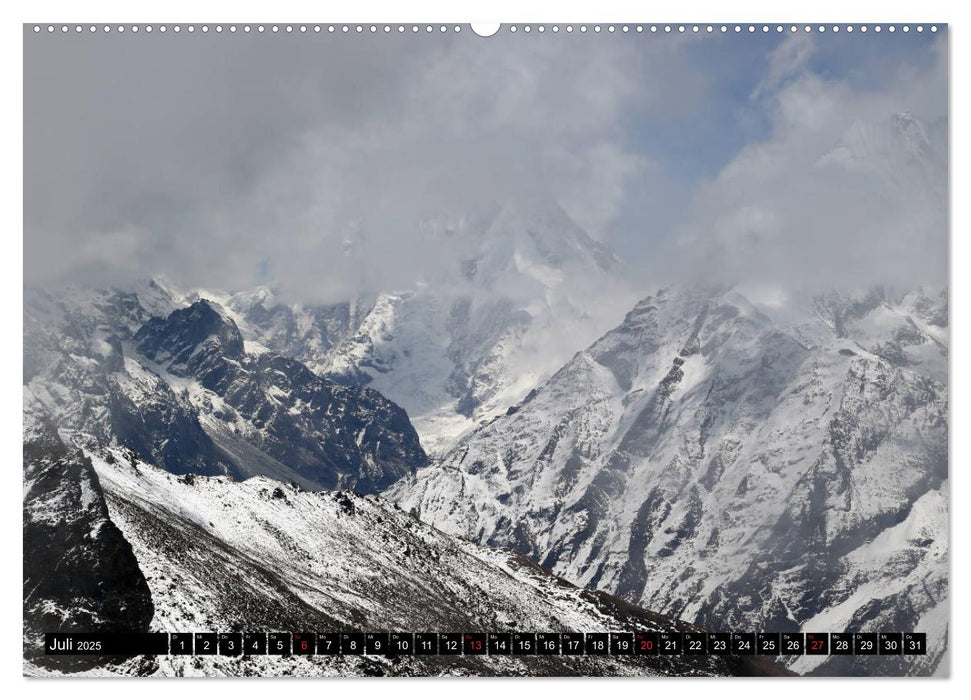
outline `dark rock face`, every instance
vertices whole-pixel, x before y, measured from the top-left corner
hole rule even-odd
[[[50,631],[146,631],[155,613],[149,588],[128,542],[110,519],[98,477],[88,459],[80,451],[66,447],[46,418],[28,414],[26,418],[23,450],[25,495],[23,503],[24,587],[24,630],[25,658],[36,658],[37,662],[73,668],[86,664],[97,665],[98,659],[45,659],[42,653],[43,633]]]
[[[196,380],[208,393],[195,402],[198,410],[211,422],[296,472],[306,482],[322,488],[351,488],[363,492],[379,491],[427,462],[416,432],[402,409],[373,390],[344,385],[317,376],[299,361],[273,354],[245,355],[238,327],[206,300],[172,313],[167,319],[152,319],[133,336],[137,352],[177,377]]]
[[[110,442],[112,437],[120,444],[132,450],[138,455],[176,474],[192,473],[206,475],[226,474],[238,476],[242,473],[233,460],[219,449],[204,430],[193,407],[179,397],[159,377],[143,377],[146,386],[154,393],[140,397],[133,397],[115,382],[111,382],[107,395],[110,432],[103,442]]]
[[[205,365],[214,355],[227,361],[241,359],[244,353],[243,340],[235,323],[223,315],[208,300],[200,300],[187,308],[175,310],[166,318],[152,318],[135,334],[134,341],[139,352],[157,362],[167,364],[170,372],[179,376],[191,376],[202,371]]]

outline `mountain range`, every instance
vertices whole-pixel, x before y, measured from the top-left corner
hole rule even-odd
[[[29,295],[25,307],[25,393],[46,410],[61,430],[77,433],[74,439],[89,446],[119,444],[175,473],[226,474],[240,479],[260,473],[313,488],[354,488],[362,492],[374,492],[427,462],[415,430],[402,409],[371,389],[341,384],[319,376],[297,361],[268,351],[246,352],[238,327],[222,309],[203,299],[182,308],[153,281],[137,291],[75,289],[57,297],[41,292]]]
[[[926,675],[946,672],[949,615],[948,292],[942,285],[818,286],[813,290],[754,283],[681,283],[637,297],[625,281],[631,271],[552,203],[512,201],[477,215],[429,222],[419,232],[443,251],[440,271],[408,288],[360,292],[335,301],[293,300],[272,286],[234,290],[180,289],[162,278],[111,287],[26,288],[24,304],[24,499],[26,672],[141,675],[302,674],[777,674],[778,667],[733,659],[478,660],[266,659],[255,666],[223,658],[46,663],[30,655],[41,632],[51,627],[187,631],[199,628],[541,630],[664,629],[927,632],[929,654],[921,657],[782,657],[792,672],[825,675]],[[907,114],[883,124],[854,124],[816,165],[861,173],[893,189],[918,180],[932,206],[945,196],[929,131]],[[349,266],[368,264],[351,244],[343,253]]]
[[[710,628],[803,630],[926,629],[936,656],[895,659],[894,671],[926,673],[935,668],[946,645],[948,600],[947,471],[947,300],[943,290],[919,290],[903,294],[880,290],[805,298],[766,294],[758,306],[735,289],[665,289],[637,303],[621,324],[574,358],[523,401],[461,441],[442,461],[395,484],[385,494],[436,527],[487,545],[509,546],[569,580]],[[796,671],[847,672],[839,657],[806,657],[793,661]]]

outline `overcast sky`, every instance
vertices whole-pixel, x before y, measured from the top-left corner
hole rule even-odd
[[[237,289],[265,283],[286,285],[291,294],[332,301],[378,285],[406,286],[438,264],[435,248],[416,234],[423,220],[460,216],[513,196],[555,199],[591,235],[618,252],[635,281],[650,289],[660,283],[703,276],[834,285],[876,281],[943,283],[946,279],[947,46],[943,33],[769,35],[507,34],[485,39],[466,31],[456,35],[242,35],[25,33],[25,282],[76,280],[112,283],[129,277],[161,274],[182,285]],[[356,237],[368,241],[368,274],[342,270],[342,246]]]

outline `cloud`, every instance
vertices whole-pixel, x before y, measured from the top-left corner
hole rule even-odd
[[[947,283],[947,82],[946,45],[942,40],[930,48],[934,60],[921,67],[905,60],[884,89],[860,89],[841,79],[822,77],[807,61],[814,49],[803,36],[781,44],[770,58],[767,77],[751,98],[765,105],[772,122],[770,138],[745,146],[716,177],[698,186],[685,219],[664,256],[681,262],[667,270],[667,277],[769,282],[791,287],[860,286],[871,284]]]
[[[105,275],[135,278],[138,274],[131,274],[136,270],[139,251],[145,247],[150,237],[148,232],[135,226],[130,225],[114,230],[90,231],[78,236],[69,250],[70,255],[64,255],[65,251],[51,249],[44,251],[42,257],[45,262],[45,272],[49,277],[54,278],[80,273],[95,278]]]
[[[123,264],[149,274],[161,273],[182,284],[236,288],[273,280],[315,298],[343,297],[377,285],[407,286],[444,263],[438,243],[415,235],[424,219],[472,214],[510,196],[548,198],[562,202],[591,235],[598,236],[617,215],[629,182],[643,165],[643,157],[629,151],[624,123],[630,116],[665,109],[662,92],[682,89],[672,72],[649,65],[659,49],[646,50],[634,42],[575,37],[495,37],[487,41],[470,35],[437,37],[237,37],[232,44],[216,37],[111,37],[41,45],[28,35],[25,76],[25,221],[25,278],[44,282],[93,272],[73,251],[102,241],[97,232],[136,227],[149,233]],[[350,243],[371,252],[368,268],[349,270],[342,253]],[[678,56],[676,41],[663,51],[670,59]],[[681,70],[684,86],[695,82]]]
[[[135,276],[161,274],[182,286],[236,289],[272,282],[293,299],[338,300],[363,292],[411,286],[456,263],[463,253],[427,233],[430,223],[470,220],[503,200],[556,200],[589,234],[615,244],[632,261],[631,272],[646,289],[667,278],[766,276],[838,280],[868,274],[906,277],[911,264],[924,276],[938,276],[947,245],[942,202],[946,124],[946,50],[939,40],[933,62],[915,60],[929,50],[925,41],[888,60],[883,49],[864,55],[849,46],[823,70],[820,63],[835,54],[814,37],[566,36],[546,35],[320,36],[25,36],[25,280],[32,284],[79,280],[107,284]],[[894,114],[910,111],[923,126],[928,146],[917,161],[893,145]],[[880,85],[862,85],[850,75],[861,66],[894,73]]]
[[[764,94],[777,90],[784,81],[804,71],[810,58],[814,52],[816,44],[811,35],[806,33],[798,33],[788,37],[777,46],[770,54],[768,58],[768,69],[765,76],[756,87],[751,95],[752,99],[757,99]]]

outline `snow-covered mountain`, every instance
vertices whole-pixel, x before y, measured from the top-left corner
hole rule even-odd
[[[581,590],[547,573],[519,554],[482,547],[432,529],[381,498],[344,492],[310,492],[260,476],[236,483],[225,477],[178,476],[136,459],[122,448],[98,449],[78,457],[88,466],[80,490],[89,501],[98,503],[102,531],[110,531],[137,565],[129,586],[92,599],[98,607],[150,589],[149,617],[130,615],[131,629],[162,631],[251,631],[255,629],[306,631],[595,631],[646,630],[689,631],[696,628],[655,615],[601,593]],[[27,675],[63,674],[187,676],[207,675],[778,675],[782,669],[761,658],[705,657],[345,657],[168,657],[101,660],[95,669],[67,665],[70,657],[40,658],[24,663]],[[69,526],[74,509],[57,496],[67,488],[78,488],[71,470],[39,500],[58,501],[58,511],[50,514]],[[101,537],[78,542],[82,562],[104,550]],[[60,581],[61,599],[84,586],[85,579]],[[39,562],[56,540],[34,539]],[[32,494],[29,513],[38,513],[38,497]]]
[[[619,326],[576,356],[525,400],[464,439],[441,461],[396,484],[385,494],[438,528],[489,545],[510,546],[566,578],[669,615],[719,629],[769,629],[814,631],[908,629],[928,632],[929,656],[882,661],[883,672],[931,673],[939,664],[946,648],[948,609],[947,292],[919,289],[905,294],[882,290],[820,296],[787,295],[776,290],[680,288],[662,291],[639,302]],[[794,670],[866,674],[870,668],[831,656],[794,659]]]
[[[421,280],[413,289],[389,290],[331,305],[286,304],[267,288],[239,292],[218,299],[233,312],[246,340],[299,360],[319,374],[350,383],[371,386],[405,408],[420,434],[424,448],[435,454],[449,447],[463,432],[509,408],[568,359],[577,348],[584,347],[621,319],[619,314],[634,301],[617,276],[618,261],[602,246],[584,233],[558,205],[549,202],[513,201],[482,215],[427,223],[419,234],[432,240],[442,262],[435,277]],[[347,265],[368,265],[350,252]]]
[[[183,393],[124,352],[123,345],[154,315],[168,315],[176,306],[164,289],[153,283],[128,291],[72,288],[57,294],[32,288],[25,289],[24,322],[24,394],[49,414],[57,428],[82,432],[98,445],[116,442],[155,460],[159,464],[178,473],[194,472],[203,474],[230,473],[235,467],[230,457],[217,448],[200,423],[197,413]]]
[[[224,309],[205,299],[186,304],[153,282],[132,291],[71,289],[59,296],[28,289],[25,307],[25,394],[47,411],[60,429],[75,432],[79,444],[123,446],[176,474],[227,474],[239,479],[261,473],[314,488],[353,488],[366,493],[384,487],[427,461],[418,437],[402,409],[373,390],[337,383],[316,375],[299,362],[258,347],[248,352],[238,328]]]
[[[234,322],[205,299],[170,314],[167,319],[152,318],[132,338],[136,352],[176,385],[180,379],[188,382],[186,389],[212,438],[235,458],[246,476],[264,471],[247,467],[247,454],[252,446],[298,473],[301,481],[323,488],[352,488],[369,493],[425,464],[425,455],[404,410],[371,389],[343,385],[319,377],[297,361],[273,353],[245,354],[242,338]]]
[[[106,486],[111,519],[133,546],[159,611],[152,624],[243,624],[247,619],[359,626],[385,620],[413,628],[420,610],[433,610],[424,623],[490,627],[521,619],[548,626],[577,613],[575,600],[545,578],[526,604],[503,585],[523,585],[527,558],[572,582],[710,629],[903,630],[928,631],[929,656],[867,659],[808,656],[787,660],[798,672],[926,674],[945,668],[948,615],[948,311],[946,290],[882,288],[807,294],[772,286],[672,287],[636,303],[620,280],[617,261],[553,203],[519,200],[480,215],[428,221],[416,235],[433,242],[439,265],[408,289],[387,288],[329,304],[296,303],[279,289],[179,290],[156,280],[113,290],[25,291],[24,381],[26,402],[59,428],[65,452],[28,468],[70,467],[94,484],[89,458]],[[886,244],[935,244],[946,197],[942,124],[927,126],[901,113],[884,123],[853,125],[813,164],[812,178],[850,182],[906,234]],[[242,672],[222,659],[198,665],[119,666],[120,673]],[[451,537],[426,528],[380,501],[304,488],[380,493]],[[469,609],[475,567],[485,567],[492,600]],[[425,672],[434,667],[416,660],[394,671],[350,660],[352,672]],[[249,582],[236,599],[229,573],[208,589],[201,572],[220,568]],[[390,592],[363,572],[382,572],[409,592],[398,606]],[[352,270],[369,264],[351,240],[342,253]],[[101,505],[86,513],[68,518],[80,528],[105,516]],[[199,596],[184,600],[169,586],[190,579]],[[454,535],[488,546],[511,547],[520,558],[474,547]],[[336,599],[307,582],[316,576],[341,590]],[[476,666],[470,672],[513,672],[522,666]],[[728,237],[724,254],[750,255]],[[287,582],[269,576],[270,564],[287,572]],[[439,566],[442,547],[459,557]],[[419,592],[420,572],[436,584]],[[310,666],[304,672],[331,673],[336,667]],[[69,487],[67,501],[90,489]],[[319,546],[341,554],[336,565]],[[557,665],[551,672],[584,672]]]

